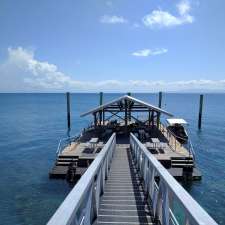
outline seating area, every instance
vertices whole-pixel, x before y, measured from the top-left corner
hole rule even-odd
[[[156,136],[154,128],[153,130],[147,130],[143,128],[138,130],[133,134],[141,141],[141,142],[145,144],[146,148],[153,154],[163,154],[165,153],[165,149],[169,146],[168,145],[166,141],[166,140],[160,138],[159,135],[157,135]]]
[[[82,152],[82,153],[89,154],[95,154],[100,152],[104,144],[102,141],[99,141],[99,138],[92,138],[89,140],[90,141],[85,143],[85,147],[83,151]]]

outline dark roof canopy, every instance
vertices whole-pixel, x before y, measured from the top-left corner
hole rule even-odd
[[[85,116],[89,114],[93,114],[100,111],[104,110],[110,107],[116,107],[119,109],[123,106],[125,101],[129,103],[128,105],[130,106],[130,111],[132,111],[132,107],[136,105],[136,107],[140,107],[140,109],[146,109],[164,114],[168,116],[173,116],[172,114],[155,106],[140,100],[127,95],[125,95],[121,97],[109,102],[99,106],[89,111],[82,114],[81,113],[81,117]]]

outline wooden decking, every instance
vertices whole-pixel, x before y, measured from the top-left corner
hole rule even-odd
[[[142,183],[134,164],[129,147],[129,145],[123,144],[117,145],[117,147],[114,154],[108,178],[105,186],[104,193],[100,200],[99,216],[93,225],[120,225],[124,224],[129,225],[139,225],[154,224],[152,220],[152,211],[151,207],[147,203],[145,194],[143,190]]]
[[[99,142],[95,146],[94,148],[90,146],[88,141],[93,137],[98,137],[98,134],[101,138],[101,132],[98,131],[98,133],[93,129],[91,131],[87,130],[84,134],[82,138],[76,142],[73,142],[64,149],[58,156],[55,164],[49,175],[52,178],[66,178],[67,173],[69,167],[72,162],[77,162],[77,169],[76,171],[77,177],[78,180],[86,170],[90,164],[96,157],[103,147],[107,140],[108,139],[99,138]],[[150,136],[141,142],[147,147],[147,143],[151,142],[151,138],[159,138],[160,143],[164,145],[163,149],[158,149],[154,155],[164,166],[164,167],[168,169],[173,168],[169,172],[175,177],[181,181],[183,177],[183,168],[188,167],[194,167],[193,156],[189,153],[187,149],[182,146],[173,136],[168,137],[166,128],[161,124],[159,129],[155,126],[151,127],[147,127],[147,131]],[[118,143],[123,144],[129,144],[128,134],[117,132],[117,139]],[[201,179],[201,175],[196,168],[193,171],[193,179]],[[136,133],[139,131],[137,129]]]

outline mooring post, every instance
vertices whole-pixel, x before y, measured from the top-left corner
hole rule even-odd
[[[158,106],[158,108],[161,108],[162,102],[162,92],[159,92]],[[157,126],[159,129],[160,119],[160,112],[157,112]]]
[[[103,103],[103,92],[100,92],[99,95],[99,105],[102,105]],[[100,127],[102,124],[102,113],[104,112],[100,111],[99,113],[100,119],[99,117],[100,123]]]
[[[99,104],[102,105],[103,103],[103,92],[100,92],[99,95],[100,99],[98,100],[100,100]]]
[[[202,116],[203,104],[203,94],[200,95],[199,110],[198,125],[198,129],[201,129],[202,120]]]
[[[68,131],[70,131],[71,127],[71,123],[70,118],[71,120],[70,109],[70,93],[68,92],[66,93],[67,103],[67,121]]]

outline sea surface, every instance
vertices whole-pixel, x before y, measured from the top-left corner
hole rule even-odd
[[[65,181],[61,180],[49,180],[48,173],[54,163],[56,155],[55,154],[59,139],[66,136],[67,132],[66,121],[66,99],[64,94],[0,94],[0,225],[41,225],[46,223],[72,188]],[[189,192],[207,211],[219,224],[225,224],[225,94],[204,94],[203,123],[201,132],[197,128],[197,123],[199,103],[199,94],[169,94],[165,93],[163,96],[163,108],[177,116],[186,119],[189,124],[188,129],[197,157],[197,164],[203,175],[203,179],[185,187]],[[71,94],[72,128],[71,134],[78,133],[89,124],[92,118],[88,117],[80,118],[80,114],[99,104],[99,94]],[[131,94],[133,96],[149,102],[153,104],[157,104],[158,98],[157,94]],[[122,94],[104,94],[104,102],[116,98]]]

